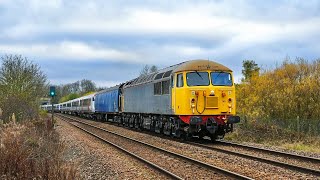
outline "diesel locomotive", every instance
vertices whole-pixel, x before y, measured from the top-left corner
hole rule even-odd
[[[240,122],[239,116],[236,116],[236,101],[232,70],[216,62],[205,60],[191,60],[162,69],[157,72],[141,76],[121,84],[87,96],[79,98],[66,102],[54,105],[54,111],[82,116],[103,121],[112,121],[125,126],[143,129],[172,136],[184,138],[188,138],[195,136],[203,137],[208,136],[213,140],[223,138],[225,134],[233,130],[233,124]],[[43,106],[44,109],[50,110],[51,106]]]

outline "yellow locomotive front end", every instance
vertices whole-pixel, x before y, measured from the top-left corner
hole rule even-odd
[[[237,115],[235,117],[236,111],[235,87],[233,81],[233,75],[230,69],[220,64],[211,61],[203,60],[194,60],[196,61],[191,61],[178,68],[174,72],[172,82],[172,107],[174,114],[178,116],[186,125],[183,129],[190,135],[209,136],[215,139],[222,136],[227,132],[232,131],[233,125],[241,120]]]

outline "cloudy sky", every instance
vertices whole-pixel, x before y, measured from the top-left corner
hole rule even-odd
[[[166,0],[125,1],[121,0],[108,1],[102,0],[28,0],[0,0],[0,55],[9,54],[20,54],[39,64],[52,84],[61,84],[71,82],[85,78],[92,80],[99,86],[110,86],[137,77],[144,64],[155,65],[161,68],[192,59],[209,59],[224,64],[234,70],[236,79],[241,79],[242,60],[251,59],[263,67],[273,67],[287,56],[292,58],[301,57],[311,60],[320,58],[320,0],[313,0],[276,0],[272,1],[240,0],[204,0],[200,1]]]

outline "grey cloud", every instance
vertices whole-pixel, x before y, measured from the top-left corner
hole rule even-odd
[[[241,77],[241,65],[243,59],[252,59],[262,65],[269,65],[282,60],[286,55],[305,57],[311,59],[319,57],[320,23],[320,1],[265,1],[182,1],[143,1],[137,2],[129,1],[89,1],[79,0],[61,1],[21,1],[0,1],[0,25],[4,28],[0,29],[0,53],[19,53],[33,58],[42,65],[51,80],[63,82],[84,78],[91,79],[101,83],[124,81],[135,77],[144,64],[153,64],[163,67],[169,66],[186,60],[200,58],[216,60],[234,69],[236,76]],[[84,53],[83,49],[75,53],[71,52],[74,46],[61,47],[55,46],[64,42],[78,42],[85,46],[89,53]]]

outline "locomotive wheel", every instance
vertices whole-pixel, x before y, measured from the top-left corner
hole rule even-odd
[[[180,138],[181,139],[184,141],[189,141],[191,139],[191,135],[188,133],[181,131]]]
[[[214,142],[212,143],[216,142],[216,141],[218,137],[216,134],[213,134],[209,137],[211,138],[211,142]]]
[[[174,127],[171,123],[172,127],[171,125],[171,137],[174,138],[180,138],[181,134],[180,130],[175,126]]]
[[[164,127],[163,132],[166,136],[167,135],[171,136],[172,132],[171,128],[171,124],[168,120],[167,123],[166,121]]]
[[[200,134],[199,137],[200,140],[202,140],[204,136],[203,134]]]

